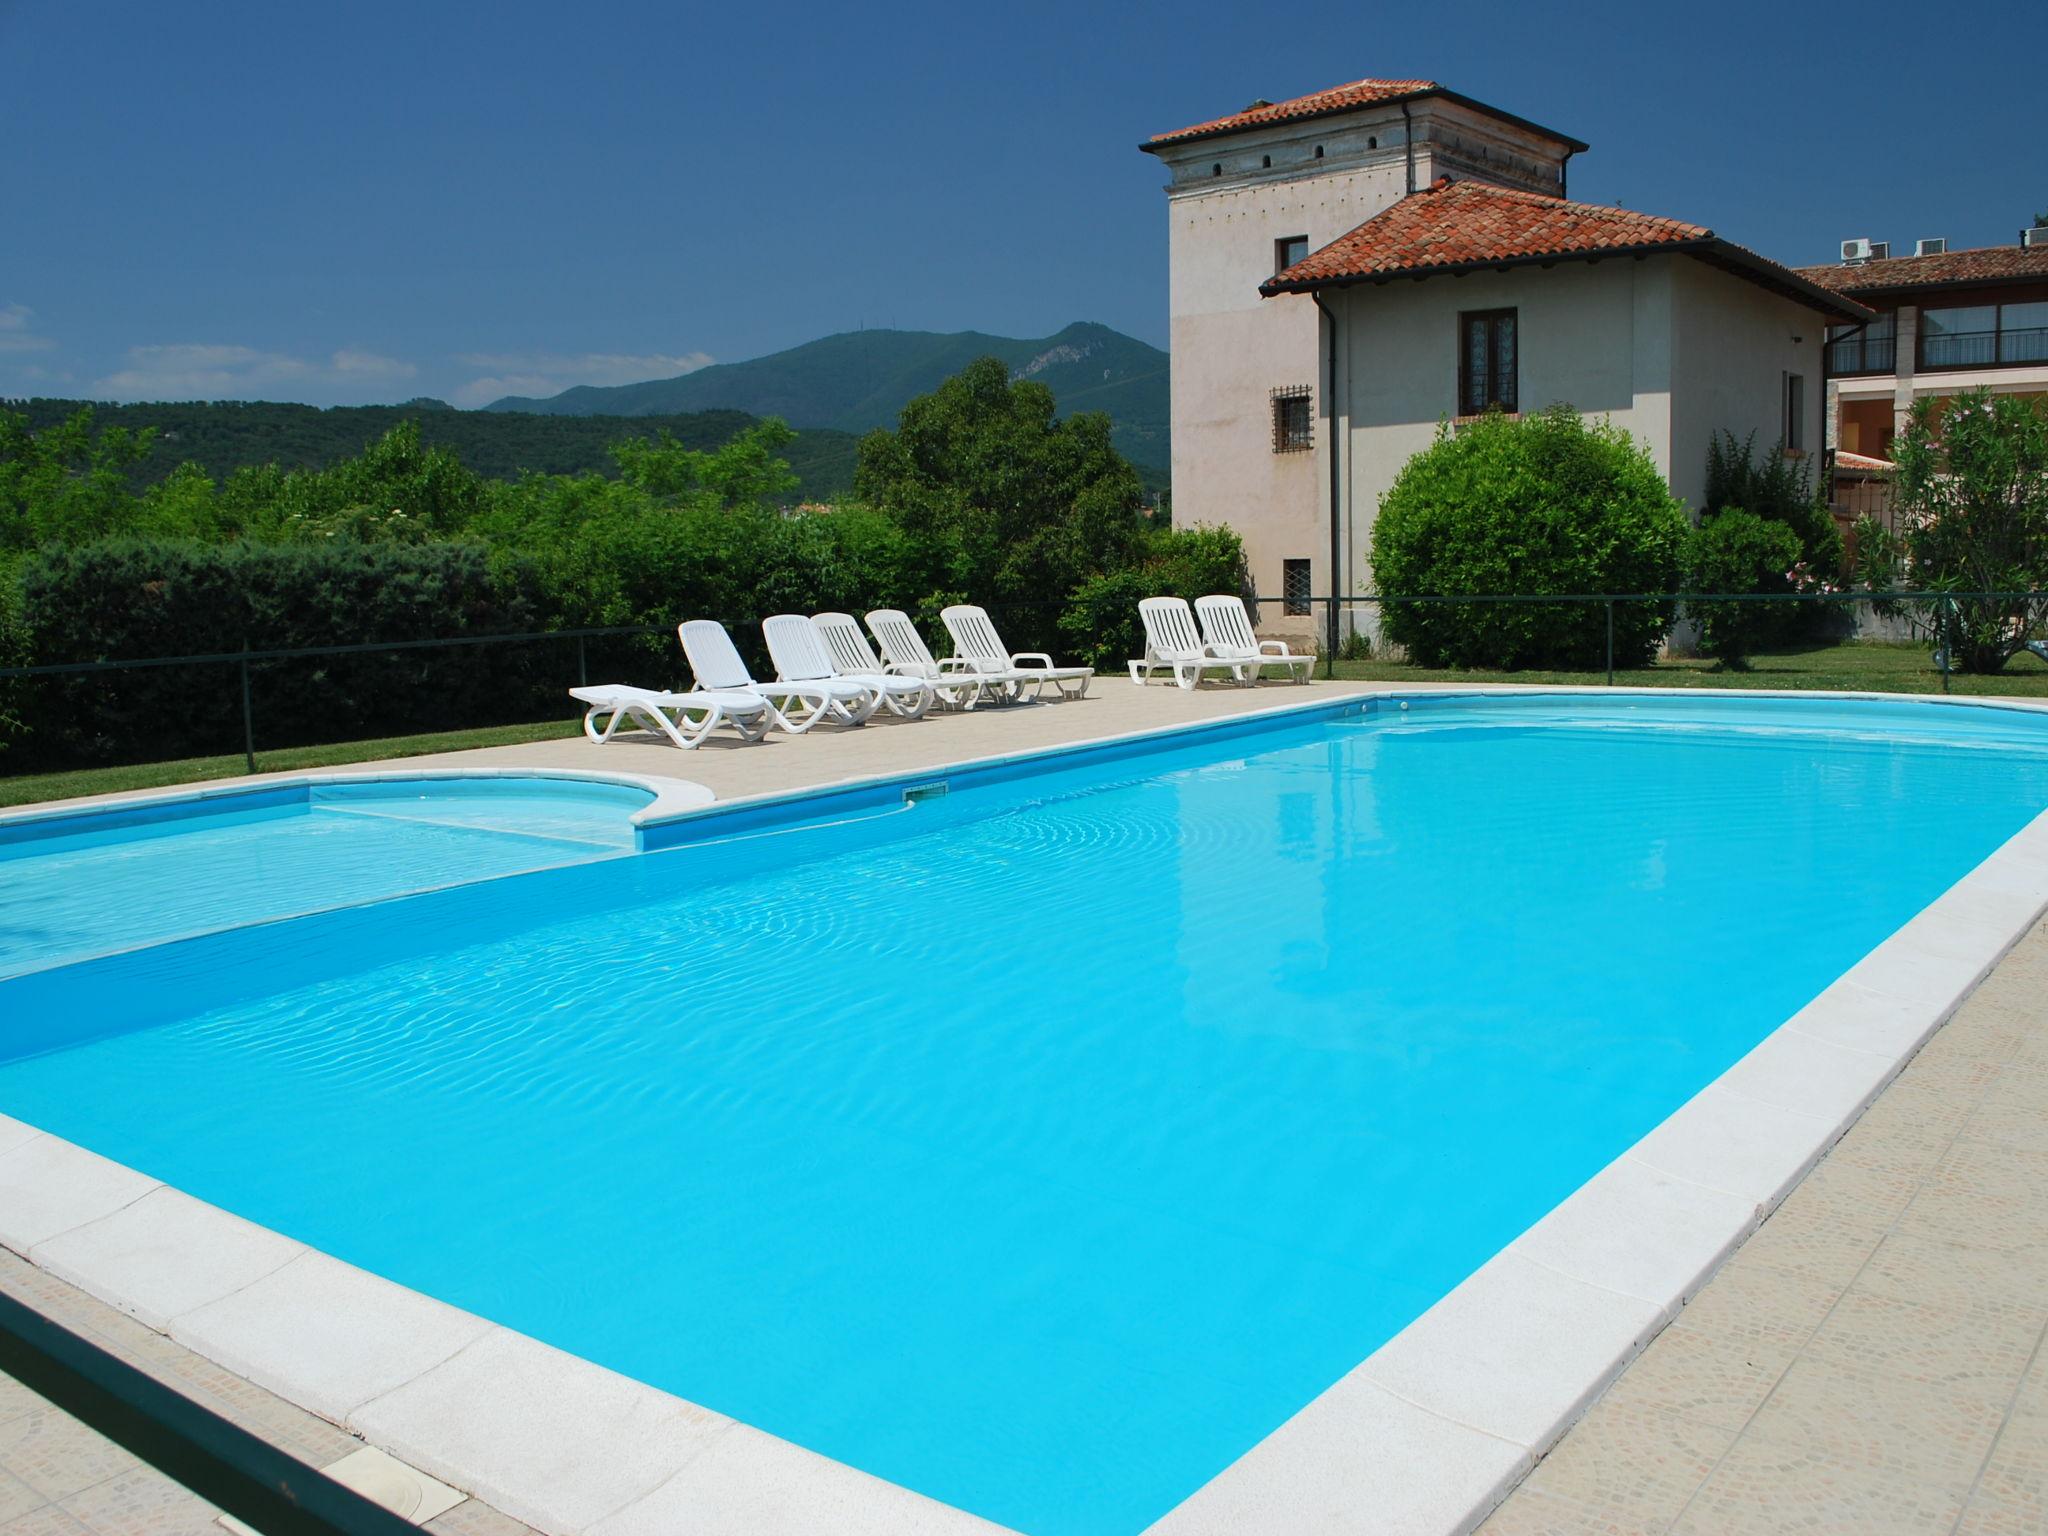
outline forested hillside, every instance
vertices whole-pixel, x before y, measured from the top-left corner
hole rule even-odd
[[[322,470],[358,454],[402,421],[417,421],[423,446],[450,449],[469,470],[491,479],[511,479],[526,471],[560,475],[618,472],[608,449],[612,443],[669,432],[683,448],[705,450],[718,447],[757,423],[758,417],[734,410],[616,416],[457,411],[436,400],[415,400],[402,405],[322,408],[296,404],[237,401],[92,405],[99,426],[158,432],[148,452],[127,471],[136,491],[156,484],[184,462],[196,462],[215,480],[224,480],[236,469],[273,463],[286,470]],[[855,460],[855,437],[843,431],[807,429],[779,451],[797,476],[799,499],[824,500],[850,488]],[[74,415],[85,402],[57,398],[0,402],[27,417],[32,431],[53,427]]]

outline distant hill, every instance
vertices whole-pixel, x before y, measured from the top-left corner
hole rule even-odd
[[[1076,322],[1048,339],[1017,339],[974,332],[938,333],[881,329],[838,334],[751,361],[713,365],[680,377],[612,387],[578,386],[546,399],[506,397],[483,411],[635,417],[656,413],[722,409],[782,417],[800,429],[827,428],[857,434],[879,426],[893,426],[904,403],[931,390],[979,356],[998,356],[1017,376],[1035,379],[1052,388],[1061,412],[1100,411],[1111,415],[1117,448],[1155,480],[1170,461],[1168,354],[1102,325]]]
[[[357,453],[402,420],[418,421],[423,443],[449,448],[472,470],[492,478],[514,478],[524,470],[567,475],[591,470],[616,474],[607,445],[629,437],[650,437],[665,428],[689,448],[719,446],[759,418],[737,410],[620,416],[459,412],[436,400],[420,398],[399,406],[334,407],[262,402],[214,402],[119,404],[52,399],[0,402],[27,415],[34,429],[54,424],[90,403],[100,424],[160,430],[154,448],[134,474],[138,488],[163,479],[181,462],[195,461],[217,480],[242,466],[274,462],[288,469],[318,469]],[[847,432],[809,428],[784,450],[806,499],[820,499],[851,488],[857,440]]]

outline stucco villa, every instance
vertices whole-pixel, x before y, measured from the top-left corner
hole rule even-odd
[[[1875,311],[1869,323],[1831,326],[1827,356],[1826,425],[1831,458],[1831,500],[1844,522],[1863,512],[1888,517],[1891,444],[1915,402],[1979,388],[2034,397],[2048,396],[2048,227],[2024,231],[2013,245],[1949,251],[1942,239],[1920,239],[1912,256],[1891,257],[1886,244],[1860,240],[1844,241],[1842,264],[1801,268],[1800,275]]]
[[[1857,299],[1737,246],[1700,225],[1567,198],[1567,164],[1586,144],[1425,80],[1366,80],[1160,134],[1139,146],[1168,166],[1174,487],[1177,519],[1228,524],[1243,534],[1257,590],[1284,600],[1261,614],[1262,628],[1328,633],[1309,599],[1370,591],[1369,534],[1381,495],[1442,423],[1495,408],[1529,412],[1559,401],[1610,419],[1644,441],[1680,499],[1700,504],[1709,437],[1720,428],[1804,455],[1822,446],[1826,328],[1873,318]]]

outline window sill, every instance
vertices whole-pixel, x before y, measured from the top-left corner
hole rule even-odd
[[[1799,448],[1785,448],[1780,450],[1783,458],[1790,460],[1803,460],[1809,456],[1809,451]]]
[[[1520,411],[1490,412],[1457,415],[1452,418],[1452,426],[1457,427],[1478,423],[1493,415],[1509,421],[1518,421],[1522,419]]]

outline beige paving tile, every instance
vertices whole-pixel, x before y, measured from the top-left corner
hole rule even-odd
[[[60,1507],[100,1536],[220,1536],[222,1528],[217,1524],[218,1509],[151,1468],[143,1467],[110,1479],[60,1502]]]
[[[1951,1536],[2038,1536],[2048,1525],[2041,1511],[1984,1499],[1980,1496],[1972,1500],[1954,1529]]]
[[[1940,1161],[1936,1154],[1920,1158],[1894,1145],[1868,1144],[1826,1160],[1808,1175],[1797,1191],[1807,1197],[1790,1215],[1797,1221],[1809,1206],[1818,1206],[1852,1224],[1886,1228],[1901,1216]]]
[[[1736,1438],[1736,1430],[1610,1399],[1597,1404],[1533,1471],[1524,1485],[1533,1491],[1550,1494],[1632,1527],[1661,1531],[1675,1519]]]
[[[436,1536],[531,1536],[530,1528],[486,1504],[469,1498],[428,1523],[422,1528]]]
[[[1699,1331],[1722,1343],[1793,1351],[1803,1346],[1845,1288],[1843,1282],[1780,1269],[1750,1257],[1747,1249],[1740,1251],[1678,1315],[1672,1327]]]
[[[1718,1340],[1696,1330],[1666,1329],[1609,1390],[1601,1405],[1636,1413],[1664,1412],[1685,1420],[1730,1430],[1739,1430],[1762,1403],[1794,1357],[1792,1349],[1753,1342]]]
[[[42,1507],[50,1501],[46,1497],[9,1472],[0,1469],[0,1522],[13,1519]]]
[[[2048,1185],[2048,1153],[2034,1153],[1964,1137],[1959,1139],[1928,1178],[1898,1223],[1901,1230],[1944,1234],[1968,1242],[2010,1249],[2048,1244],[2048,1202],[2041,1193]]]
[[[1478,1529],[1478,1536],[1662,1536],[1669,1522],[1643,1524],[1611,1510],[1602,1510],[1545,1492],[1525,1487],[1492,1514]]]
[[[2048,1414],[2015,1413],[2000,1432],[1987,1460],[1978,1487],[1978,1497],[2031,1513],[2037,1518],[2036,1530],[2048,1530]]]
[[[1885,1234],[1884,1226],[1842,1212],[1839,1200],[1827,1202],[1802,1197],[1805,1187],[1795,1191],[1738,1252],[1751,1262],[1820,1282],[1846,1286],[1872,1255]]]
[[[1671,1526],[1671,1536],[1800,1536],[1838,1533],[1842,1536],[1925,1536],[1949,1530],[1965,1504],[1961,1494],[1880,1471],[1842,1465],[1810,1450],[1745,1436],[1719,1465],[1682,1516]]]
[[[1982,1303],[2039,1304],[2048,1293],[2048,1248],[2005,1249],[1985,1246],[1919,1230],[1896,1230],[1888,1234],[1853,1284],[1862,1293],[1947,1307],[1965,1307]]]
[[[21,1383],[6,1375],[0,1373],[0,1424],[4,1424],[46,1405],[46,1400]]]
[[[1906,1301],[1852,1290],[1837,1304],[1807,1347],[1808,1356],[1927,1385],[1945,1387],[2002,1404],[2009,1401],[2040,1339],[2048,1311],[2026,1306],[1981,1304],[1961,1308]]]
[[[50,1501],[59,1500],[142,1465],[135,1457],[54,1407],[34,1411],[0,1428],[0,1470],[5,1470]]]
[[[94,1536],[90,1529],[55,1505],[47,1505],[40,1509],[0,1524],[0,1536]]]
[[[1902,1477],[1953,1490],[1959,1498],[1967,1496],[2004,1422],[2004,1404],[1962,1391],[1901,1381],[1810,1356],[1795,1361],[1770,1397],[1746,1427],[1743,1435],[1810,1449],[1848,1468]]]

